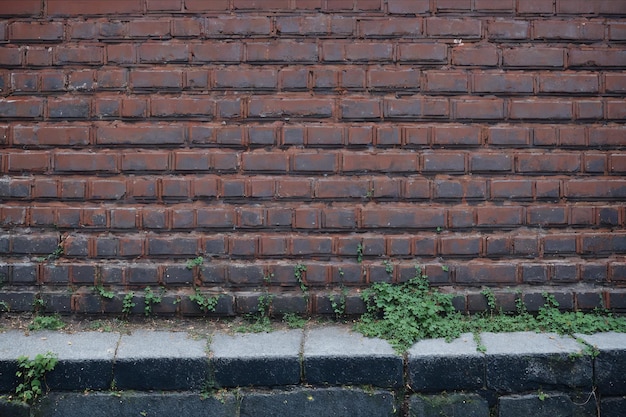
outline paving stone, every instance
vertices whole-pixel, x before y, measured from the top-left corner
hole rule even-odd
[[[271,386],[296,384],[300,382],[300,348],[302,343],[303,333],[300,329],[291,331],[277,331],[269,333],[242,334],[230,335],[222,333],[217,333],[213,335],[210,346],[211,362],[214,374],[214,382],[220,387],[249,386]]]
[[[117,353],[114,374],[115,386],[119,389],[152,390],[185,390],[202,388],[206,382],[208,375],[208,360],[206,349],[207,344],[206,340],[193,340],[187,334],[180,332],[142,331],[121,337]]]
[[[607,332],[590,335],[586,335],[578,334],[577,337],[599,350],[599,354],[595,359],[595,374],[596,382],[599,392],[602,396],[620,395],[626,395],[626,334],[622,333]]]
[[[184,417],[231,417],[236,415],[237,403],[233,394],[226,394],[216,397],[202,399],[199,393],[131,393],[125,392],[120,395],[112,393],[56,393],[48,395],[37,408],[35,415],[43,417],[85,417],[138,416],[161,417],[179,416]]]
[[[30,417],[30,406],[26,404],[19,402],[11,402],[4,399],[0,398],[0,416],[7,417]]]
[[[263,393],[257,392],[244,393],[241,406],[240,417],[264,417],[287,416],[310,417],[373,417],[398,416],[398,409],[393,392],[379,390],[367,391],[351,388],[335,388],[321,389],[295,389],[291,391],[280,391]]]
[[[414,395],[409,398],[409,417],[429,417],[452,416],[475,417],[489,417],[490,410],[487,401],[479,395],[473,394],[445,394],[441,395]]]
[[[440,339],[422,340],[413,345],[408,351],[408,372],[409,384],[414,391],[423,392],[454,390],[464,390],[479,389],[485,385],[485,355],[477,351],[477,347],[472,334],[468,333],[450,342]]]
[[[600,415],[603,417],[624,417],[624,410],[626,410],[626,396],[621,396],[623,397],[602,398],[600,408]]]
[[[27,336],[23,333],[18,331],[8,331],[0,335],[0,389],[4,391],[13,390],[17,381],[15,374],[17,367],[17,357],[26,356],[33,360],[37,354],[43,354],[50,352],[56,355],[59,361],[54,370],[46,376],[46,381],[51,390],[68,390],[105,389],[110,387],[112,380],[112,371],[115,352],[120,336],[115,333],[85,332],[70,334],[50,331],[32,332]]]
[[[530,394],[528,395],[513,395],[501,397],[498,401],[498,415],[501,417],[526,417],[531,416],[535,417],[574,416],[574,406],[571,399],[566,394],[553,394],[547,395],[542,399],[536,394]]]
[[[313,329],[306,331],[305,336],[303,360],[304,360],[304,378],[307,383],[317,385],[337,385],[364,384],[382,387],[397,387],[402,385],[403,377],[403,359],[393,349],[389,343],[381,339],[368,338],[344,328],[330,326]]]
[[[517,392],[534,390],[542,388],[547,389],[557,389],[561,387],[574,388],[591,388],[593,381],[593,367],[591,357],[582,354],[581,345],[572,338],[551,334],[541,334],[530,332],[519,332],[517,333],[481,333],[481,339],[485,347],[487,387],[500,392]]]

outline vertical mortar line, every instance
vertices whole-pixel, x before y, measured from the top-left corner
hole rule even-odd
[[[304,359],[304,355],[305,339],[306,341],[308,323],[305,323],[305,325],[302,330],[302,334],[299,352],[300,379],[300,384],[305,384],[305,376]]]

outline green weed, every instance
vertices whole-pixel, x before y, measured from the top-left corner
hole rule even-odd
[[[45,385],[45,377],[46,373],[52,371],[58,363],[56,356],[49,352],[45,354],[37,354],[33,360],[25,356],[21,356],[17,358],[18,368],[16,375],[21,381],[16,388],[15,392],[18,399],[23,402],[31,404],[43,393],[43,389]]]
[[[146,287],[144,291],[144,315],[149,316],[152,312],[153,305],[161,303],[162,299],[163,289],[160,295],[156,295],[150,287]]]
[[[94,288],[96,292],[101,298],[108,299],[112,299],[115,297],[115,293],[113,291],[107,290],[101,285],[98,285]]]
[[[294,277],[298,283],[302,292],[306,294],[308,292],[308,288],[305,283],[303,275],[306,271],[307,270],[307,266],[303,264],[299,263],[295,266],[294,271]]]
[[[28,329],[32,331],[47,330],[59,330],[65,327],[65,324],[58,316],[54,315],[52,316],[35,316],[30,324],[29,323]]]
[[[198,257],[188,260],[186,264],[186,268],[190,270],[194,269],[196,267],[202,267],[202,266],[204,262],[204,258],[201,256],[196,256]]]
[[[283,315],[283,322],[285,322],[289,328],[294,329],[303,329],[306,324],[308,320],[305,318],[301,316],[294,313],[287,313]]]
[[[131,291],[124,296],[122,303],[122,312],[125,316],[129,315],[132,311],[132,310],[136,305],[137,304],[133,301],[135,295],[133,291]]]
[[[189,296],[189,299],[193,302],[195,302],[203,313],[214,312],[219,300],[220,295],[211,296],[207,296],[203,295],[200,291],[196,289],[195,293]]]

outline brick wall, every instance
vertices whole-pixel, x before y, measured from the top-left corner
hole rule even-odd
[[[483,286],[495,287],[504,306],[517,288],[530,304],[545,289],[561,294],[564,306],[626,308],[626,207],[626,104],[626,3],[616,0],[60,0],[4,1],[0,1],[0,196],[1,200],[0,271],[5,285],[2,296],[15,309],[30,309],[30,300],[41,292],[52,310],[67,311],[120,310],[120,303],[105,308],[92,290],[94,284],[124,292],[163,285],[174,298],[197,288],[226,293],[225,312],[253,310],[255,289],[276,292],[275,309],[318,312],[329,311],[328,292],[345,286],[354,296],[347,308],[359,311],[357,290],[377,281],[401,281],[413,276],[415,263],[424,266],[434,285],[448,286],[463,294],[458,307],[479,310],[485,299],[473,296]],[[313,295],[303,303],[294,269],[300,263],[308,268],[301,278]],[[203,267],[187,268],[189,259],[204,257]],[[184,302],[163,309],[187,312]]]

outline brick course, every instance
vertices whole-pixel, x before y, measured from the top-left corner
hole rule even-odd
[[[584,294],[602,294],[606,301],[625,281],[626,166],[624,8],[619,1],[485,0],[160,0],[106,1],[26,0],[0,3],[0,276],[13,290],[106,284],[120,291],[159,285],[176,292],[194,285],[216,287],[227,293],[267,288],[288,295],[299,290],[292,271],[299,262],[307,266],[304,282],[319,292],[345,285],[354,292],[378,280],[405,280],[415,264],[425,265],[433,282],[460,291],[479,286],[515,287],[530,291],[555,287],[579,301],[575,306],[593,308]],[[188,259],[204,256],[204,269],[186,269]],[[40,261],[59,247],[64,249],[60,258]],[[381,263],[385,259],[395,267],[389,275]],[[317,313],[312,297],[306,308]],[[357,262],[359,243],[363,259]]]

